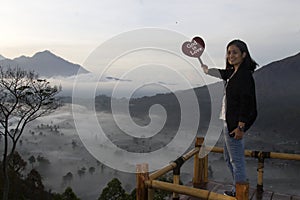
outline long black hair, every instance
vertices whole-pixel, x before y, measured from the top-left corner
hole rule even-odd
[[[247,69],[253,72],[256,68],[258,64],[251,58],[248,48],[245,42],[242,41],[238,39],[235,39],[228,43],[226,50],[228,50],[229,46],[234,45],[239,48],[239,49],[242,53],[246,53],[246,55],[242,62],[240,66],[242,68]],[[233,65],[229,64],[227,57],[226,60],[226,69],[232,69],[233,67]]]

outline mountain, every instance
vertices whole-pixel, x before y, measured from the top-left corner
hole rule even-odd
[[[259,114],[256,124],[264,129],[274,130],[290,136],[292,135],[297,136],[299,130],[298,125],[300,121],[300,92],[299,88],[300,84],[300,53],[296,54],[296,55],[277,61],[271,63],[254,72],[254,76],[256,84],[256,88]]]
[[[33,70],[39,74],[41,76],[49,77],[56,76],[69,76],[76,75],[79,69],[81,73],[87,73],[88,71],[86,70],[81,66],[77,64],[74,64],[62,58],[57,56],[51,52],[47,50],[45,51],[36,53],[34,56],[30,57],[23,56],[16,58],[12,60],[10,59],[6,59],[0,60],[0,65],[3,67],[19,67],[26,70]]]
[[[2,60],[7,59],[1,55],[0,56],[0,60]]]

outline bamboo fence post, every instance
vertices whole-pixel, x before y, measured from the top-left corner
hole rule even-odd
[[[199,153],[196,153],[194,156],[194,168],[193,185],[195,187],[200,187],[201,183],[201,168],[199,156]],[[202,137],[198,137],[196,138],[195,147],[200,149],[204,141],[204,138]]]
[[[144,164],[137,164],[136,169],[136,185],[137,183],[136,190],[136,199],[139,200],[148,200],[148,195],[147,188],[145,184],[145,181],[149,180],[148,164],[146,163],[142,163]]]
[[[182,156],[178,158],[173,162],[176,163],[176,167],[173,170],[173,184],[175,185],[179,185],[180,183],[180,171],[181,167],[184,163],[185,161],[183,157]],[[175,192],[173,192],[173,200],[179,200],[179,194]]]
[[[206,154],[206,149],[204,145],[204,138],[203,140],[203,144],[202,142],[201,149],[199,151],[199,155],[198,155],[200,160],[200,164],[199,162],[200,168],[201,185],[201,186],[205,186],[207,184],[208,180],[208,154]]]
[[[154,198],[154,189],[152,188],[148,188],[148,200],[153,200]]]
[[[264,165],[264,157],[262,153],[260,155],[259,153],[258,160],[257,175],[257,192],[263,193],[261,192],[263,192],[263,181]]]
[[[236,186],[236,199],[239,200],[249,200],[249,183],[245,182],[239,182],[241,183],[237,183]]]
[[[202,147],[204,142],[204,138],[202,137],[197,137],[196,140],[195,147],[201,149],[200,151],[199,149],[199,153],[194,155],[194,173],[193,182],[193,186],[196,187],[204,186],[208,181],[208,155],[201,157],[200,154],[204,151],[205,154],[205,149],[203,148],[202,150],[201,147]]]
[[[178,185],[179,185],[180,181],[180,175],[173,175],[173,184]],[[179,194],[174,192],[173,193],[173,200],[179,200]]]
[[[206,155],[203,159],[202,157],[203,161],[203,167],[204,165],[203,174],[203,181],[205,184],[208,183],[208,155]]]

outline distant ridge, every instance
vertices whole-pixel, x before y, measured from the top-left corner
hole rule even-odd
[[[0,56],[0,60],[2,60],[7,59],[1,55]]]
[[[21,56],[17,58],[13,59],[6,59],[0,60],[0,65],[3,67],[9,67],[13,68],[15,67],[19,67],[26,70],[33,70],[39,74],[41,76],[47,77],[60,76],[72,76],[77,74],[77,73],[79,69],[81,73],[88,73],[88,71],[86,70],[81,66],[77,64],[72,63],[54,54],[48,50],[44,50],[46,51],[38,52],[31,57]]]

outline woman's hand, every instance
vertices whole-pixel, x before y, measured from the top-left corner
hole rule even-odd
[[[243,138],[244,134],[245,133],[238,128],[234,129],[230,134],[230,135],[234,135],[234,139],[239,140]]]
[[[204,73],[207,74],[208,72],[208,66],[204,64],[205,65],[201,65],[202,68]]]

